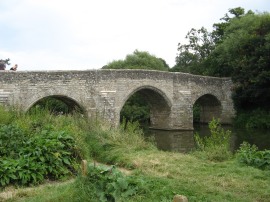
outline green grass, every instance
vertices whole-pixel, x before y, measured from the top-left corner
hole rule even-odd
[[[27,115],[16,113],[16,115],[5,114],[1,116],[6,123],[10,121],[18,125],[26,131],[38,130],[39,128],[48,127],[58,128],[68,132],[74,136],[79,156],[88,160],[89,164],[95,161],[105,164],[112,164],[119,168],[124,169],[124,178],[130,183],[136,186],[136,193],[126,198],[120,199],[116,201],[129,201],[133,202],[138,201],[172,201],[174,194],[180,194],[187,196],[189,201],[241,201],[245,202],[262,201],[269,201],[270,195],[270,171],[259,169],[238,164],[234,158],[220,162],[215,162],[201,158],[192,154],[186,154],[158,151],[152,142],[146,142],[143,137],[142,133],[135,125],[128,125],[126,131],[122,128],[112,128],[103,123],[92,123],[81,117],[63,116],[53,116],[48,113],[43,114]],[[44,184],[30,189],[5,187],[0,195],[11,189],[12,193],[17,193],[11,198],[6,201],[36,201],[40,202],[45,201],[100,201],[93,191],[93,184],[86,183],[82,177],[75,176],[75,180],[66,182]]]
[[[130,160],[136,168],[132,170],[131,175],[134,179],[143,181],[140,186],[137,194],[123,201],[172,201],[174,194],[181,194],[187,196],[190,201],[241,201],[245,202],[252,201],[269,201],[270,195],[270,172],[261,170],[251,167],[240,166],[234,161],[227,161],[218,163],[200,160],[192,155],[157,151],[139,151],[133,154],[129,154],[125,157]],[[80,194],[81,187],[76,186],[76,182],[70,184],[66,184],[52,188],[41,188],[34,191],[36,192],[29,192],[25,195],[21,194],[15,197],[12,201],[70,201],[74,201]],[[84,197],[84,201],[96,201],[90,200]],[[90,188],[89,194],[92,192]],[[82,187],[84,184],[80,183]],[[83,187],[84,190],[88,188]]]

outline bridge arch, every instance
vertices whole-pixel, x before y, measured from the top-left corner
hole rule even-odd
[[[197,118],[196,122],[202,123],[206,123],[210,122],[213,118],[221,118],[222,112],[222,106],[221,102],[216,95],[210,93],[206,93],[197,98],[193,103],[193,108],[196,107],[196,108],[195,112],[198,117],[194,117]]]
[[[121,103],[120,108],[120,113],[123,108],[125,104],[131,96],[138,93],[138,94],[142,95],[144,99],[148,104],[150,108],[150,127],[155,128],[159,128],[161,129],[168,128],[170,121],[171,110],[172,104],[171,100],[168,97],[163,91],[155,87],[149,85],[145,85],[136,88],[129,92],[124,98]]]
[[[85,109],[80,103],[70,96],[63,95],[59,94],[53,94],[51,95],[46,95],[37,97],[31,101],[31,102],[26,109],[26,111],[28,111],[37,104],[41,101],[48,98],[52,98],[60,101],[64,103],[68,108],[68,112],[72,112],[77,111],[86,115],[87,115]]]

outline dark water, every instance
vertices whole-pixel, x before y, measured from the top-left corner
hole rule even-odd
[[[153,136],[156,142],[158,148],[165,151],[184,152],[188,152],[195,148],[194,135],[197,131],[201,137],[206,136],[211,134],[209,130],[208,125],[194,125],[194,131],[173,131],[153,130],[149,130],[145,136]],[[231,144],[232,150],[237,150],[243,141],[249,142],[250,144],[254,144],[261,150],[270,149],[270,130],[250,130],[233,128],[232,126],[222,126],[223,129],[232,131],[232,135]]]

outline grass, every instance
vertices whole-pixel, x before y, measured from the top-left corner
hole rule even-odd
[[[22,114],[14,116],[7,114],[2,115],[4,122],[12,121],[28,131],[38,127],[53,127],[68,131],[75,137],[80,156],[87,159],[91,163],[98,161],[105,164],[112,164],[125,169],[130,172],[124,172],[137,187],[136,194],[116,201],[129,201],[133,202],[138,201],[172,201],[174,195],[179,194],[187,196],[189,201],[241,201],[245,202],[262,201],[269,201],[270,195],[270,171],[262,170],[251,167],[239,165],[234,158],[220,162],[216,162],[201,158],[197,155],[158,151],[152,142],[146,142],[143,137],[142,133],[135,125],[127,125],[126,130],[122,128],[113,129],[105,124],[93,124],[80,117],[64,116],[59,116],[55,117],[46,113],[42,115],[35,114],[32,118]],[[101,201],[93,194],[93,190],[84,183],[82,177],[75,176],[75,180],[71,181],[56,183],[50,183],[31,188],[12,188],[8,187],[2,190],[2,194],[9,191],[15,193],[12,198],[7,199],[6,201],[36,201],[40,202],[55,201]]]
[[[127,154],[126,158],[132,162],[134,167],[130,175],[134,176],[144,182],[140,187],[140,191],[137,195],[130,197],[128,201],[172,201],[174,194],[181,194],[187,196],[190,201],[241,201],[245,202],[252,201],[269,201],[270,195],[270,172],[261,170],[251,167],[242,167],[232,160],[223,162],[214,162],[201,160],[189,154],[183,154],[149,150],[148,152],[141,151],[131,154]],[[33,192],[28,192],[25,195],[21,194],[9,201],[65,201],[74,200],[72,193],[77,189],[75,183],[66,184],[49,187],[38,188]]]

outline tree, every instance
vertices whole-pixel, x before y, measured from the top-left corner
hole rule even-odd
[[[4,60],[2,59],[0,59],[0,70],[5,70],[6,66],[6,65],[10,65],[9,61],[11,60],[9,58]]]
[[[133,53],[134,54],[128,54],[124,60],[115,60],[101,68],[104,69],[147,69],[164,71],[168,71],[169,67],[165,61],[165,60],[162,59],[148,53],[149,52],[135,50]]]
[[[219,20],[223,21],[218,23],[213,24],[213,29],[212,36],[215,43],[216,44],[221,43],[221,42],[223,38],[225,29],[230,25],[231,20],[235,19],[233,18],[238,18],[238,19],[245,15],[245,11],[243,8],[239,7],[231,9],[229,9],[229,15],[227,12],[224,17]],[[251,11],[248,11],[247,14],[255,14]],[[232,18],[231,16],[232,14]]]
[[[204,69],[201,67],[206,59],[214,48],[214,44],[212,36],[212,34],[208,32],[206,28],[203,27],[197,30],[193,28],[189,31],[185,38],[188,39],[189,43],[187,44],[183,44],[179,43],[178,46],[178,50],[179,52],[176,58],[176,65],[170,70],[173,71],[178,71],[190,73],[195,74],[204,74]]]
[[[261,14],[250,14],[237,18],[232,19],[224,31],[223,41],[217,46],[211,55],[211,66],[215,71],[216,74],[222,72],[230,72],[229,76],[231,76],[234,83],[234,101],[238,109],[252,109],[260,107],[269,110],[270,108],[269,104],[270,96],[270,13],[263,13]]]
[[[213,67],[210,67],[213,58],[211,54],[218,44],[222,43],[224,36],[224,32],[227,27],[231,24],[232,20],[241,18],[246,15],[255,14],[251,11],[248,11],[246,14],[244,9],[240,7],[236,7],[238,8],[229,9],[229,15],[227,12],[224,17],[220,19],[222,22],[213,24],[213,31],[209,32],[203,27],[197,30],[193,28],[188,32],[185,38],[188,39],[188,43],[184,44],[178,43],[178,50],[179,52],[176,58],[176,65],[170,71],[177,71],[184,72],[201,75],[220,76],[229,76],[227,71],[219,70],[222,72],[216,72],[217,69],[213,69]]]

